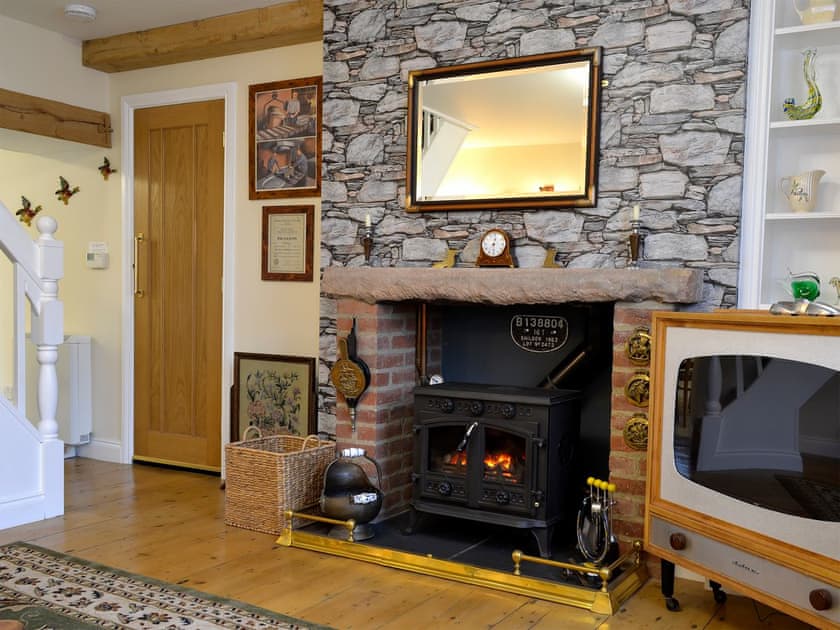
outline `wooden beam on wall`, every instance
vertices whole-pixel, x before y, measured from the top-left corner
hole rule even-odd
[[[124,34],[82,42],[82,65],[106,72],[117,72],[152,67],[242,53],[322,40],[323,6],[321,0],[299,0],[291,2],[138,32]]]
[[[0,88],[0,127],[25,132],[102,147],[110,148],[112,132],[110,114]]]

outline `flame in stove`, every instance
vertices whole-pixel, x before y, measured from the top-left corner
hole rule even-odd
[[[467,464],[467,457],[466,453],[461,452],[461,453],[456,452],[456,453],[451,454],[447,463],[452,466],[465,467]]]
[[[491,471],[499,471],[503,474],[510,474],[513,467],[513,457],[510,453],[504,453],[487,454],[484,459],[484,465],[486,470]]]

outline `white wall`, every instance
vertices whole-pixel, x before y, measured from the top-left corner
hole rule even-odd
[[[322,51],[320,42],[221,58],[108,75],[81,67],[81,46],[72,40],[0,17],[0,55],[17,63],[4,65],[0,87],[110,112],[114,129],[113,147],[107,150],[15,132],[0,132],[0,176],[0,197],[10,209],[19,207],[20,193],[43,204],[59,221],[59,237],[65,242],[66,276],[59,293],[66,304],[66,331],[93,336],[93,439],[115,451],[121,439],[120,430],[122,414],[121,328],[122,266],[121,148],[120,111],[123,96],[227,82],[237,83],[237,133],[239,137],[235,202],[235,294],[225,298],[235,300],[233,350],[318,357],[319,282],[309,282],[263,282],[260,278],[261,214],[262,205],[307,204],[315,205],[317,262],[320,227],[320,198],[308,198],[255,201],[248,200],[248,85],[256,83],[321,75]],[[110,249],[111,268],[102,272],[85,268],[83,253],[89,241],[105,241]],[[67,207],[53,201],[59,173],[82,187]],[[105,183],[96,169],[106,154],[118,172]],[[0,300],[6,300],[6,290],[1,290]]]
[[[76,40],[0,15],[0,57],[3,61],[0,82],[2,88],[100,111],[108,111],[108,74],[81,66],[81,43]]]
[[[98,383],[106,383],[114,376],[119,377],[119,366],[112,366],[107,358],[120,343],[120,304],[112,305],[112,297],[119,294],[119,275],[113,266],[107,270],[92,270],[85,266],[85,254],[89,242],[106,240],[109,208],[113,200],[118,198],[120,183],[113,175],[106,183],[97,169],[110,151],[71,142],[38,138],[30,143],[34,153],[22,153],[0,148],[0,198],[13,213],[21,206],[21,195],[25,195],[34,206],[43,205],[42,213],[55,217],[59,227],[56,237],[64,242],[65,274],[59,285],[59,296],[65,303],[65,333],[93,335],[94,372]],[[59,176],[65,177],[72,186],[79,186],[80,190],[65,205],[55,197],[54,191],[59,188]],[[11,292],[4,289],[0,295],[0,312],[5,312],[11,317]],[[102,396],[93,416],[101,419],[111,412],[106,400],[110,396]],[[8,336],[9,349],[0,351],[0,355],[11,360],[11,336]],[[0,388],[11,384],[10,375],[4,374],[6,378],[0,379]],[[34,223],[28,230],[33,239],[38,237]],[[0,344],[7,340],[5,333]],[[36,387],[33,382],[26,387]],[[116,369],[117,375],[109,374]]]
[[[99,355],[106,355],[119,340],[113,333],[119,330],[108,324],[112,318],[118,325],[120,312],[109,312],[108,294],[118,291],[118,277],[109,272],[94,274],[84,267],[84,253],[88,240],[97,240],[104,234],[109,215],[107,208],[118,198],[119,180],[112,178],[106,186],[97,169],[106,154],[114,156],[110,150],[8,130],[0,130],[0,200],[14,213],[21,205],[21,195],[25,195],[34,206],[43,205],[43,213],[56,217],[60,225],[56,237],[65,242],[65,277],[60,286],[60,296],[65,302],[65,329],[71,332],[89,331],[105,344]],[[2,88],[102,111],[109,111],[108,74],[82,67],[80,42],[0,15],[0,58],[4,59],[0,84]],[[11,317],[12,313],[11,267],[5,263],[0,271],[0,389],[12,385]],[[79,185],[81,190],[66,207],[53,194],[59,186],[59,175],[65,176],[72,185]],[[33,239],[38,235],[34,226],[29,228]],[[101,370],[115,369],[106,362]],[[100,416],[104,414],[105,405],[97,410]]]

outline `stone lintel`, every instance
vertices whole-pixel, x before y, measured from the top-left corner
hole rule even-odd
[[[324,295],[336,298],[352,298],[368,303],[406,301],[476,303],[507,305],[520,304],[547,304],[573,302],[638,302],[650,300],[666,303],[690,304],[701,301],[703,293],[703,270],[685,268],[657,269],[471,268],[349,267],[332,266],[325,268],[321,287]]]

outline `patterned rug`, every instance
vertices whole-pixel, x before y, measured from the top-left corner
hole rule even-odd
[[[312,624],[250,605],[121,571],[25,543],[16,543],[0,547],[0,620],[17,620],[28,630],[68,629],[77,630],[104,628],[210,629],[214,628],[245,629],[279,628],[290,630],[325,630],[325,626]]]

